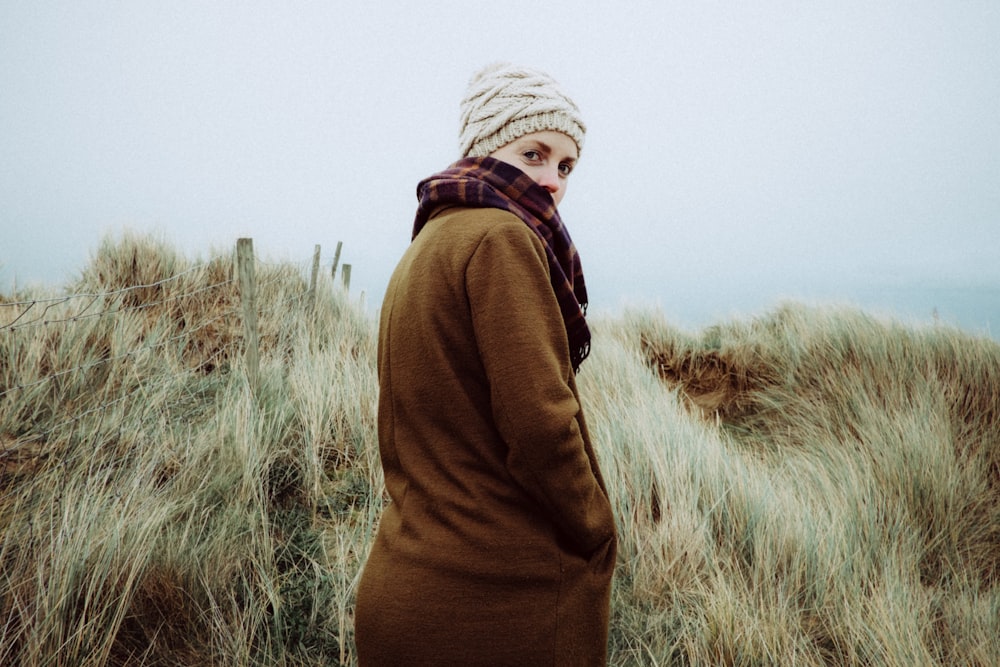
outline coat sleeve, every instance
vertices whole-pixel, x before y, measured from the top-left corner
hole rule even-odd
[[[507,468],[514,479],[540,506],[574,550],[587,558],[615,536],[614,518],[606,492],[599,481],[595,461],[580,426],[580,403],[570,384],[571,368],[567,337],[557,301],[550,282],[544,247],[536,235],[519,220],[494,226],[479,243],[467,266],[466,283],[477,343],[490,386],[491,408],[499,433],[507,445]]]

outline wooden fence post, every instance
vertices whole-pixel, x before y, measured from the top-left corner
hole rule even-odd
[[[321,245],[315,244],[314,251],[308,299],[308,309],[311,315],[315,312],[316,302],[316,296],[317,280],[320,261]]]
[[[237,242],[237,263],[245,336],[245,360],[248,383],[252,392],[256,394],[259,375],[259,348],[256,303],[256,291],[253,243],[251,238],[239,238]]]
[[[335,252],[333,262],[331,273],[331,279],[335,280],[338,265],[342,247],[342,242],[338,241]]]
[[[344,264],[342,272],[343,285],[345,292],[349,292],[351,275],[351,264]]]

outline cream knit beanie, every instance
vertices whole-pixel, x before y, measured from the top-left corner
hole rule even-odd
[[[586,128],[577,106],[551,77],[540,71],[507,63],[495,63],[484,68],[473,76],[461,104],[459,142],[461,157],[482,157],[526,134],[546,130],[560,131],[572,138],[581,152]]]

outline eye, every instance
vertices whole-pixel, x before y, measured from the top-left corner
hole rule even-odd
[[[528,149],[530,150],[525,150],[522,154],[527,160],[532,161],[537,161],[541,159],[541,155],[539,151],[532,149]]]
[[[572,172],[574,165],[570,163],[564,163],[566,162],[560,164],[558,168],[560,174],[564,177],[568,176]]]

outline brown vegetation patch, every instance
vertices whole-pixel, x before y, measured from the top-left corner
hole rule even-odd
[[[206,655],[206,648],[213,645],[211,616],[204,604],[191,598],[191,592],[201,589],[198,584],[186,580],[183,572],[168,566],[152,567],[137,584],[129,606],[111,646],[108,662],[109,666],[124,666],[138,664],[156,666],[196,667],[211,662],[214,656]]]
[[[20,440],[10,435],[0,433],[0,493],[4,493],[9,490],[15,488],[20,480],[32,477],[44,464],[47,457],[45,451],[44,442],[41,438],[27,439]]]
[[[671,386],[678,386],[686,398],[707,417],[717,415],[723,416],[735,414],[745,409],[750,403],[749,396],[751,392],[762,389],[770,383],[766,366],[760,364],[750,367],[739,364],[724,352],[687,350],[682,351],[657,349],[646,339],[642,339],[643,349],[649,361],[663,380]]]

